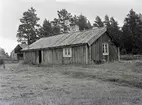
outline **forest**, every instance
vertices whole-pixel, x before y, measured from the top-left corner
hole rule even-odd
[[[23,13],[23,17],[20,18],[20,23],[21,23],[18,28],[16,36],[18,40],[16,41],[21,42],[22,42],[23,38],[24,40],[26,39],[29,45],[31,44],[40,38],[45,37],[47,37],[64,33],[67,33],[69,29],[66,19],[71,24],[75,24],[79,26],[79,30],[81,31],[91,29],[94,27],[106,27],[110,35],[119,43],[121,54],[134,54],[134,55],[138,54],[142,54],[142,16],[140,13],[136,13],[133,9],[130,10],[124,19],[123,25],[120,28],[118,21],[114,18],[116,17],[110,17],[107,15],[104,16],[104,19],[101,19],[100,16],[98,16],[94,17],[94,22],[92,23],[91,24],[87,17],[82,14],[78,15],[79,16],[69,13],[66,9],[62,9],[58,11],[57,10],[57,14],[58,18],[54,18],[53,20],[47,20],[48,17],[46,17],[42,24],[38,24],[38,23],[40,19],[37,15],[36,12],[36,10],[32,7]]]

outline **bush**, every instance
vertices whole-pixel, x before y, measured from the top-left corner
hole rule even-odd
[[[119,52],[123,55],[127,54],[127,53],[126,49],[121,49],[121,52]]]

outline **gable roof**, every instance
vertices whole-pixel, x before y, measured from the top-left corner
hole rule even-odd
[[[28,47],[28,45],[26,44],[19,44],[14,48],[14,52],[17,53],[21,51],[21,49]]]
[[[40,39],[35,42],[28,47],[25,48],[21,51],[31,50],[38,49],[51,48],[64,46],[73,45],[84,44],[88,44],[89,46],[102,35],[106,32],[106,28],[102,27],[104,28],[97,28],[89,30],[84,31],[80,31],[72,33],[68,33],[54,36],[43,38]]]

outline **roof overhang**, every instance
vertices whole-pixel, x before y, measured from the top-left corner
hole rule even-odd
[[[71,47],[82,46],[80,45],[84,46],[82,45],[88,45],[88,43],[78,43],[80,44],[76,44],[66,45],[60,46],[50,47],[42,48],[30,49],[22,50],[22,52],[34,51],[39,50],[52,49],[63,48],[67,47]]]

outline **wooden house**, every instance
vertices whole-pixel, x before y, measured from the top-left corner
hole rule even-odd
[[[102,62],[100,61],[106,62],[115,61],[119,60],[119,47],[117,42],[108,34],[107,29],[103,27],[104,28],[96,28],[88,30],[73,32],[71,32],[54,36],[42,38],[38,40],[32,44],[28,47],[23,49],[24,57],[25,62],[30,62],[34,64],[79,64],[92,64],[96,62]]]
[[[17,55],[13,49],[12,52],[10,54],[10,58],[13,60],[17,60]]]
[[[28,45],[26,44],[18,44],[11,53],[11,56],[13,60],[23,60],[23,52],[21,50],[26,47],[28,47]]]

